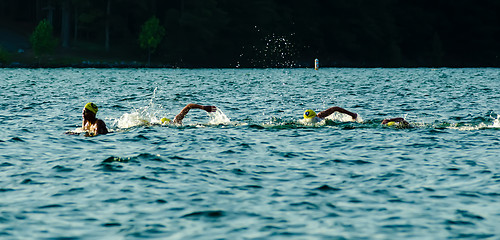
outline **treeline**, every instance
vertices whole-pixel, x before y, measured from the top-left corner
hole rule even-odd
[[[155,15],[165,30],[165,35],[152,57],[152,61],[173,66],[188,67],[292,67],[311,66],[316,57],[322,66],[375,67],[413,67],[417,66],[438,67],[444,66],[453,67],[500,66],[500,0],[492,0],[325,0],[136,0],[1,0],[0,5],[0,17],[2,21],[21,26],[30,25],[33,29],[43,19],[48,19],[52,24],[61,48],[71,49],[86,46],[80,43],[92,43],[102,46],[102,55],[107,56],[116,52],[144,60],[148,54],[140,49],[138,39],[142,24]]]

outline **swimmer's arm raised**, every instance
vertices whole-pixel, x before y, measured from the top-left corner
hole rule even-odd
[[[336,107],[332,107],[317,114],[318,117],[321,118],[325,118],[334,113],[334,112],[338,112],[349,115],[350,116],[355,120],[357,118],[357,114],[349,111],[339,107],[334,106]]]
[[[205,106],[197,104],[190,103],[185,106],[178,115],[176,115],[173,121],[174,123],[178,124],[182,124],[182,121],[183,119],[191,109],[200,109],[204,110],[208,112],[214,112],[216,111],[216,107],[207,105]]]

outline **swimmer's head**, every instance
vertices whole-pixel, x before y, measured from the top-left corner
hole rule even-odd
[[[91,102],[90,102],[86,104],[84,108],[85,109],[86,109],[94,113],[95,114],[97,114],[98,109],[97,105]]]
[[[303,115],[304,117],[304,119],[311,119],[315,117],[316,117],[316,113],[313,110],[309,109],[305,111]]]
[[[167,124],[170,123],[171,120],[169,119],[164,117],[164,118],[161,119],[161,123],[163,124]]]

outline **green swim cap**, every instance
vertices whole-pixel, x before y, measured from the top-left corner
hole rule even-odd
[[[97,114],[98,109],[97,105],[93,104],[95,103],[90,102],[86,104],[84,108],[87,109],[95,114]]]
[[[311,119],[315,117],[316,117],[316,113],[313,110],[309,109],[305,111],[303,117],[304,115],[304,119]]]

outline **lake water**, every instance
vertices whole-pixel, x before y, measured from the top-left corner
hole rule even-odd
[[[308,69],[0,69],[0,238],[5,239],[456,239],[500,239],[500,69],[490,68],[468,69],[362,69],[324,68],[317,71]],[[112,133],[93,137],[64,134],[68,131],[78,132],[83,106],[91,100],[99,106],[98,117],[104,120]],[[315,125],[304,125],[298,122],[305,110],[310,108],[319,111],[338,105],[361,116],[356,123],[338,113],[330,120]],[[183,126],[157,124],[162,117],[172,118],[188,103],[218,106],[217,114],[193,109],[185,118]],[[379,122],[388,117],[405,117],[412,128],[383,127]]]

